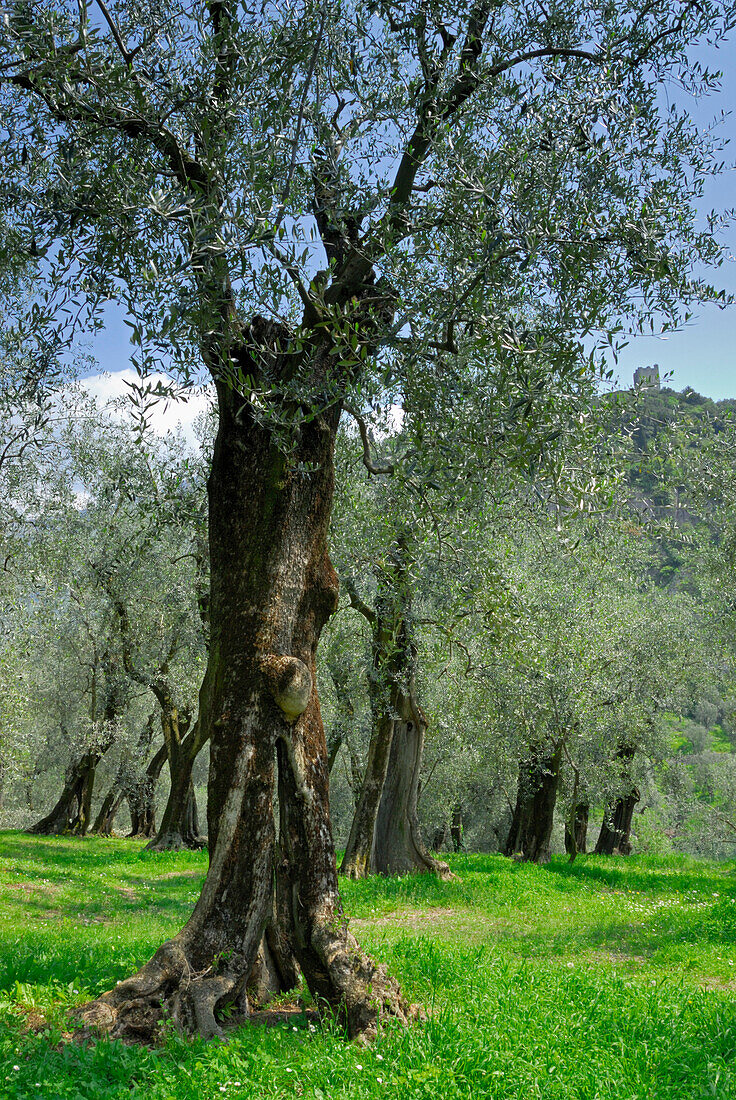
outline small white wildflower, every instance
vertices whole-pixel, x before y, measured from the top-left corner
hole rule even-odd
[[[286,1068],[286,1072],[290,1073],[293,1072],[291,1068],[287,1067]]]
[[[382,1084],[383,1082],[382,1078],[378,1077],[376,1079],[377,1083]]]
[[[376,1056],[377,1060],[383,1060],[383,1054],[382,1056],[379,1052]]]
[[[293,1026],[292,1029],[293,1032],[297,1032],[298,1030],[299,1029],[295,1026]]]
[[[12,1067],[14,1071],[19,1071],[20,1068],[19,1065],[15,1065]]]
[[[225,1091],[226,1093],[227,1086],[223,1085],[219,1086],[219,1091],[224,1093]]]
[[[362,1070],[363,1068],[362,1064],[356,1064],[356,1069],[358,1070]]]

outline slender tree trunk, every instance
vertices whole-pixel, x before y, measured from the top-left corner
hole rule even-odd
[[[464,837],[462,806],[460,802],[456,802],[453,808],[450,831],[453,845],[453,850],[457,853],[465,850]]]
[[[340,407],[303,422],[293,454],[287,459],[267,430],[252,419],[247,402],[219,384],[220,421],[209,482],[211,578],[211,637],[208,668],[200,695],[200,720],[211,740],[208,810],[210,865],[200,898],[183,931],[161,947],[141,971],[78,1012],[84,1022],[119,1038],[151,1039],[166,1014],[185,1030],[207,1036],[220,1033],[220,1012],[231,1005],[248,1012],[246,989],[272,911],[275,850],[273,807],[277,745],[281,818],[278,872],[295,955],[317,1004],[335,1010],[353,1036],[372,1032],[382,1011],[405,1019],[408,1011],[395,983],[362,952],[347,928],[339,896],[328,800],[327,752],[316,687],[316,649],[321,629],[337,603],[337,580],[325,546],[333,491],[333,451]],[[250,336],[261,349],[281,336],[268,322],[255,322]],[[243,372],[255,373],[262,364],[247,360]]]
[[[640,793],[630,780],[629,774],[631,762],[635,754],[635,747],[627,743],[621,743],[617,749],[616,757],[621,763],[623,778],[624,792],[611,804],[606,809],[594,854],[613,855],[629,855],[631,851],[630,833],[634,809],[640,798]]]
[[[371,622],[373,651],[371,689],[373,728],[362,787],[340,873],[358,879],[374,872],[391,875],[431,871],[443,878],[450,878],[449,866],[429,853],[422,839],[417,809],[421,768],[426,730],[426,720],[416,700],[414,684],[416,654],[409,628],[410,594],[407,575],[407,550],[404,538],[400,535],[394,552],[391,578],[379,592],[375,610],[368,608],[358,596],[353,585],[349,587],[351,602]]]
[[[171,776],[171,786],[159,830],[145,848],[153,851],[191,849],[201,848],[206,843],[200,834],[196,802],[191,778],[194,762],[204,743],[199,738],[199,722],[194,729],[182,743],[169,741],[169,765]]]
[[[123,784],[116,778],[104,799],[91,830],[92,834],[108,837],[112,835],[115,818],[120,807],[125,798],[125,790]]]
[[[155,789],[162,769],[168,757],[167,747],[165,742],[158,750],[147,766],[145,775],[133,785],[127,795],[131,817],[131,837],[146,837],[151,838],[156,835],[155,814]]]
[[[567,854],[574,858],[579,854],[585,854],[587,846],[587,834],[589,815],[589,804],[585,801],[576,801],[571,817],[573,821],[565,820],[565,847]]]
[[[559,780],[563,745],[559,744],[550,751],[540,746],[532,749],[526,759],[520,763],[517,797],[511,827],[505,848],[506,855],[541,864],[550,861],[550,845]]]

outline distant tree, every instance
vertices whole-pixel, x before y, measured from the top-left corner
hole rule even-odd
[[[581,337],[602,330],[614,340],[620,317],[675,319],[681,302],[715,295],[691,276],[696,262],[719,259],[712,236],[694,231],[694,204],[710,161],[709,141],[659,95],[666,79],[700,92],[714,82],[688,59],[691,43],[723,37],[734,19],[729,6],[716,0],[541,8],[534,2],[503,8],[482,0],[463,5],[311,2],[255,9],[220,0],[174,8],[116,3],[93,9],[48,1],[14,6],[0,29],[7,193],[13,201],[5,251],[41,256],[34,314],[18,326],[31,342],[61,326],[95,323],[102,300],[123,298],[141,372],[155,362],[187,380],[209,371],[217,392],[219,424],[209,480],[209,539],[212,575],[210,659],[200,698],[200,722],[211,743],[208,819],[212,859],[203,892],[189,923],[143,969],[82,1014],[116,1035],[146,1039],[167,1011],[186,1029],[211,1036],[230,1003],[246,1008],[245,989],[273,902],[275,761],[278,757],[280,828],[276,891],[299,964],[316,999],[342,1015],[352,1036],[372,1031],[381,1011],[405,1018],[408,1010],[393,982],[358,948],[342,917],[327,799],[327,754],[315,684],[318,635],[337,603],[337,582],[325,548],[333,490],[333,448],[341,410],[416,384],[439,390],[460,346],[466,349],[459,386],[511,359],[528,364],[542,348],[554,372],[580,372]],[[142,417],[153,392],[144,380],[138,391]]]

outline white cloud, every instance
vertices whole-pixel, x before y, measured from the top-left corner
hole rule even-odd
[[[182,400],[160,398],[150,408],[148,417],[151,427],[156,434],[162,435],[180,430],[189,444],[194,447],[196,443],[193,427],[195,421],[207,408],[212,400],[212,390],[208,388],[199,388],[186,391],[177,387],[175,391],[182,395]],[[132,416],[134,407],[131,397],[130,385],[140,382],[137,372],[129,368],[114,372],[103,372],[80,379],[80,385],[93,398],[101,408],[121,419]],[[164,374],[156,373],[148,376],[145,381],[155,387],[159,383],[170,387],[170,379]],[[129,411],[125,409],[128,401],[130,405]]]

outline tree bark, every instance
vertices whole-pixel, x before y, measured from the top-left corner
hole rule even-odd
[[[549,750],[541,746],[533,747],[526,758],[520,763],[517,796],[511,827],[504,851],[506,855],[541,864],[548,863],[551,857],[550,845],[560,773],[562,746],[561,742]]]
[[[453,846],[453,850],[457,853],[465,850],[464,837],[462,806],[460,802],[456,802],[453,808],[450,830]]]
[[[589,803],[577,800],[571,814],[572,820],[572,828],[570,819],[565,821],[565,845],[566,853],[574,859],[579,854],[585,854],[587,845],[587,834],[589,815]]]
[[[36,835],[57,835],[68,834],[84,836],[90,826],[91,804],[97,765],[113,743],[113,738],[109,738],[97,747],[87,750],[67,771],[63,790],[57,802],[49,814],[28,828],[27,832]]]
[[[399,536],[392,558],[389,578],[380,586],[375,609],[368,608],[349,581],[350,602],[370,621],[372,629],[372,674],[370,690],[373,727],[363,783],[340,872],[352,878],[362,878],[372,873],[392,875],[416,872],[432,872],[443,878],[451,877],[448,865],[430,854],[423,841],[417,811],[421,767],[427,723],[417,702],[414,684],[416,653],[409,626],[410,594],[407,572],[407,549],[404,537]]]
[[[85,835],[89,824],[89,808],[97,763],[101,756],[89,751],[71,765],[66,774],[64,787],[58,801],[46,816],[27,829],[29,833],[39,835],[60,835],[64,834]]]
[[[156,835],[155,814],[155,789],[163,766],[166,762],[168,756],[167,745],[163,743],[147,766],[145,775],[133,785],[127,795],[131,817],[131,837],[146,837],[151,838]]]
[[[373,865],[377,873],[388,875],[400,875],[419,872],[433,873],[444,879],[451,877],[448,865],[430,854],[424,843],[418,817],[417,805],[420,775],[427,724],[424,715],[408,692],[399,699],[401,717],[395,721],[388,770],[382,793],[376,823],[373,848]]]
[[[595,854],[628,856],[632,849],[630,837],[633,814],[636,805],[640,798],[640,793],[636,787],[631,787],[628,794],[618,798],[613,805],[607,808],[595,849]]]
[[[95,672],[91,694],[90,720],[95,724],[98,718],[97,670],[100,666],[104,672],[105,701],[102,714],[103,724],[97,731],[97,739],[73,763],[67,771],[61,795],[50,813],[30,827],[27,832],[38,835],[85,834],[91,823],[91,805],[97,765],[115,741],[114,723],[126,704],[127,698],[117,674],[115,663],[106,652],[95,664]]]
[[[441,826],[436,829],[435,830],[431,844],[431,850],[437,852],[441,851],[445,842],[448,829],[448,825],[447,821],[444,821]]]
[[[175,700],[169,670],[170,660],[176,650],[177,638],[172,638],[169,651],[155,671],[147,670],[135,655],[136,650],[126,604],[115,588],[113,577],[100,573],[100,580],[110,599],[117,618],[120,631],[124,666],[131,680],[149,688],[158,702],[170,773],[170,790],[160,829],[147,846],[147,850],[176,850],[202,847],[205,841],[193,827],[196,819],[196,805],[192,812],[193,791],[191,787],[191,773],[196,756],[209,737],[199,720],[188,734],[191,717],[187,710],[180,709]],[[198,591],[198,603],[203,625],[208,625],[209,608],[207,599]]]
[[[125,788],[117,779],[111,786],[102,803],[90,832],[100,836],[111,837],[113,830],[114,820],[121,805],[125,798]]]
[[[376,873],[374,842],[377,817],[388,769],[394,733],[395,722],[391,715],[383,715],[373,724],[365,770],[347,844],[340,869],[341,874],[353,879],[365,878],[372,873]]]
[[[221,1033],[221,1011],[234,1005],[246,1014],[249,1007],[246,989],[272,909],[275,850],[273,807],[276,750],[278,745],[280,809],[279,876],[294,954],[319,1007],[333,1009],[352,1036],[371,1034],[384,1011],[406,1020],[409,1010],[394,982],[362,952],[347,928],[340,901],[328,802],[327,752],[316,687],[316,648],[323,625],[337,604],[337,578],[327,555],[326,541],[333,490],[333,452],[339,406],[304,421],[288,459],[268,430],[253,418],[251,406],[235,391],[218,382],[220,417],[209,484],[211,579],[209,664],[200,695],[200,720],[211,739],[208,814],[210,865],[200,898],[184,929],[160,948],[142,970],[78,1012],[84,1023],[118,1038],[149,1040],[158,1032],[162,1016],[169,1015],[180,1028],[207,1036]],[[270,322],[256,322],[245,339],[261,349],[284,337]],[[260,360],[242,362],[244,375],[263,369]]]
[[[201,723],[197,722],[194,728],[184,740],[169,738],[167,743],[171,783],[169,794],[159,830],[146,847],[149,851],[196,849],[204,846],[206,840],[200,835],[197,808],[191,776],[196,758],[204,743],[199,733]]]
[[[621,763],[624,791],[615,801],[607,806],[595,850],[595,854],[612,855],[629,855],[631,851],[630,833],[634,809],[640,798],[640,793],[631,781],[629,775],[631,762],[635,754],[635,747],[623,741],[617,748],[616,757]]]

